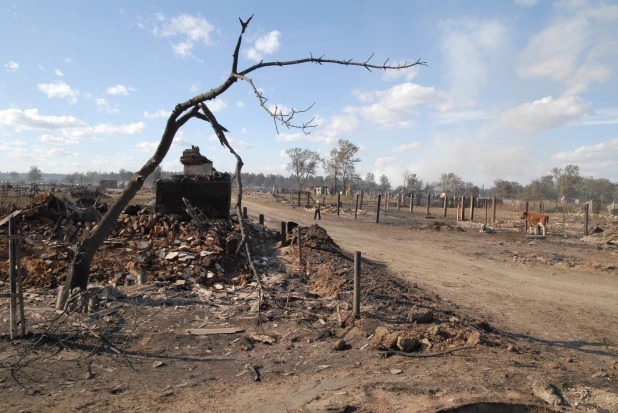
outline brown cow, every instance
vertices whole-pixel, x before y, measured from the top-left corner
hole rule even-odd
[[[543,214],[529,213],[525,212],[521,215],[520,219],[526,219],[528,222],[529,231],[532,233],[533,229],[536,236],[538,230],[538,226],[541,226],[542,230],[542,235],[545,236],[546,234],[546,229],[548,225],[549,217],[548,215]]]

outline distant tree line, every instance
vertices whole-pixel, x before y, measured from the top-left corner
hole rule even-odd
[[[424,180],[407,169],[402,172],[399,185],[394,185],[386,175],[376,176],[371,171],[362,178],[357,174],[356,165],[361,160],[356,156],[359,147],[346,140],[340,140],[335,148],[330,151],[328,158],[322,159],[317,152],[300,148],[293,148],[286,151],[290,159],[287,168],[291,175],[255,173],[242,173],[242,182],[247,187],[270,188],[274,187],[303,188],[321,186],[330,186],[335,194],[351,185],[354,190],[390,191],[408,193],[437,195],[444,192],[450,196],[495,196],[502,199],[537,200],[548,200],[599,199],[606,204],[618,199],[618,184],[605,178],[595,178],[591,176],[581,176],[578,165],[567,165],[563,168],[552,168],[548,174],[535,179],[526,185],[498,178],[493,183],[493,187],[483,190],[473,183],[465,181],[462,177],[452,172],[442,174],[438,180],[433,182]],[[76,172],[68,174],[45,174],[36,166],[32,166],[27,173],[9,172],[0,172],[0,182],[27,184],[34,182],[51,182],[72,185],[98,185],[101,180],[116,180],[120,182],[129,180],[134,172],[121,169],[117,172]],[[164,171],[159,166],[152,175],[147,178],[147,183],[152,183],[160,178],[164,179],[183,172]],[[318,166],[323,166],[326,176],[316,174]]]

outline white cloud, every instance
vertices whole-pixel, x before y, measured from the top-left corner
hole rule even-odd
[[[606,66],[592,62],[586,62],[579,68],[567,82],[568,89],[563,94],[563,96],[577,95],[588,91],[588,85],[594,82],[599,83],[603,83],[609,80],[611,76],[611,70]]]
[[[71,105],[77,102],[77,98],[79,95],[79,91],[71,88],[69,85],[62,81],[57,81],[56,83],[44,84],[38,84],[37,86],[40,91],[47,94],[48,98],[66,98]]]
[[[612,140],[593,145],[582,146],[572,151],[559,152],[551,156],[551,160],[561,165],[570,164],[575,164],[580,166],[582,174],[588,175],[608,177],[612,179],[618,179],[618,139],[612,139]]]
[[[192,53],[193,43],[190,41],[183,41],[185,42],[181,42],[174,44],[172,44],[172,49],[174,54],[180,56],[184,58],[189,57],[195,57]]]
[[[159,144],[159,142],[149,142],[145,141],[137,144],[136,143],[136,148],[142,152],[151,154],[155,152]]]
[[[377,99],[377,102],[371,105],[360,107],[348,107],[343,110],[348,113],[359,113],[367,120],[373,123],[381,125],[385,127],[402,127],[409,126],[412,118],[418,117],[418,113],[415,110],[421,105],[425,105],[440,111],[444,111],[451,110],[454,106],[454,100],[448,93],[431,87],[427,87],[412,83],[408,82],[396,85],[389,89],[384,91],[366,92],[360,92],[360,94],[365,101],[369,99]]]
[[[398,70],[386,70],[382,75],[382,80],[389,81],[395,80],[403,78],[407,81],[412,80],[418,74],[420,66],[417,65],[410,68]],[[408,64],[411,62],[409,61],[394,61],[388,63],[393,66]]]
[[[411,152],[418,151],[422,146],[421,142],[416,141],[407,144],[403,144],[394,148],[392,152],[400,152],[398,153]]]
[[[161,109],[153,113],[150,113],[147,111],[144,112],[144,117],[146,117],[150,119],[152,119],[164,117],[169,117],[171,113],[163,109]]]
[[[587,21],[578,19],[563,21],[550,26],[532,37],[522,55],[522,62],[518,69],[519,75],[524,78],[541,77],[548,77],[554,80],[564,80],[574,73],[579,54],[586,48],[587,34]]]
[[[199,43],[209,47],[215,43],[211,37],[215,27],[199,14],[194,16],[186,13],[182,13],[175,17],[168,19],[163,13],[156,13],[147,19],[146,23],[139,22],[138,27],[145,29],[149,26],[153,34],[158,37],[173,38],[180,37],[184,39],[172,44],[171,42],[173,53],[184,58],[188,57],[197,58],[193,54],[193,49],[195,45]]]
[[[72,61],[72,59],[68,57],[67,56],[64,60],[65,63],[70,64]]]
[[[62,137],[46,134],[39,136],[40,140],[47,143],[58,145],[74,145],[79,144],[80,141],[77,139],[73,139]]]
[[[247,129],[246,128],[242,128],[241,130],[241,134],[243,134],[247,132]]]
[[[102,98],[96,98],[95,101],[99,111],[103,112],[104,111],[108,113],[118,113],[120,109],[110,107],[110,106],[106,99]]]
[[[605,108],[595,110],[594,114],[590,115],[585,118],[580,122],[574,123],[577,125],[618,125],[618,108]]]
[[[141,133],[146,129],[146,125],[143,121],[135,123],[119,125],[101,124],[97,125],[93,128],[93,132],[96,134],[106,135],[123,136],[133,135]]]
[[[531,37],[521,56],[521,63],[517,69],[519,75],[524,78],[548,78],[565,84],[566,88],[563,96],[575,95],[588,91],[589,84],[606,82],[612,76],[606,57],[616,54],[618,44],[615,40],[618,36],[618,5],[600,2],[577,1],[558,1],[554,4],[557,16],[548,27]]]
[[[530,7],[536,5],[538,2],[538,0],[515,0],[515,4],[522,7]]]
[[[237,100],[236,105],[239,108],[243,108],[245,106],[244,102],[240,101],[238,101]]]
[[[281,34],[278,30],[274,30],[263,36],[257,38],[252,47],[244,50],[244,53],[247,58],[258,62],[262,60],[266,55],[270,55],[274,53],[279,49],[280,45],[280,40]]]
[[[209,109],[213,112],[218,112],[222,110],[228,106],[226,102],[222,99],[217,99],[210,101],[206,102],[207,105]]]
[[[24,111],[14,108],[4,110],[0,110],[0,125],[9,125],[14,127],[16,132],[20,132],[25,130],[38,129],[45,129],[50,130],[68,128],[80,128],[87,127],[86,123],[72,116],[40,116],[37,108],[29,109]]]
[[[483,110],[466,110],[462,111],[444,112],[434,114],[431,117],[435,124],[453,124],[465,122],[470,121],[485,120],[493,118],[492,116]]]
[[[522,104],[506,111],[501,115],[500,120],[505,124],[527,131],[545,130],[562,126],[579,119],[588,114],[592,113],[592,104],[576,96],[560,97],[555,99],[550,96],[530,103]]]
[[[38,68],[42,71],[45,71],[44,67],[40,64],[38,64]]]
[[[128,95],[130,91],[136,91],[136,89],[130,87],[128,88],[125,86],[120,84],[116,84],[118,85],[108,87],[106,90],[106,94],[115,95],[121,95],[126,96]]]
[[[4,64],[4,67],[7,72],[16,72],[19,68],[19,64],[11,60],[8,61],[8,62]]]
[[[442,36],[441,43],[441,48],[448,66],[447,79],[451,86],[451,93],[465,100],[474,99],[480,88],[487,85],[489,72],[489,61],[508,47],[509,41],[507,27],[499,21],[493,20],[464,20],[458,21],[449,19],[440,24]]]
[[[199,82],[192,84],[190,88],[189,89],[190,92],[195,93],[196,93],[200,91],[201,83]]]
[[[71,152],[61,149],[55,148],[46,152],[46,155],[50,157],[79,157],[80,155],[81,154],[75,152]]]
[[[57,69],[55,69],[54,72],[57,76],[63,77],[64,75],[64,74],[61,70]]]
[[[245,141],[232,138],[229,138],[228,140],[231,146],[236,149],[251,149],[254,147],[253,146]]]

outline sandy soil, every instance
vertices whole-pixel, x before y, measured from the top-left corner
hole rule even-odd
[[[30,357],[33,363],[18,371],[0,367],[0,411],[15,412],[117,411],[234,412],[344,411],[349,412],[429,412],[478,401],[547,405],[534,390],[534,383],[551,384],[566,406],[552,408],[599,412],[618,412],[618,285],[616,249],[588,246],[578,239],[550,236],[545,240],[526,240],[523,232],[512,231],[489,234],[478,233],[478,224],[462,224],[464,232],[453,229],[458,225],[451,220],[429,220],[420,211],[414,214],[389,212],[381,224],[324,213],[320,223],[339,246],[349,252],[359,250],[364,256],[398,275],[409,285],[419,286],[418,294],[429,297],[444,314],[452,314],[456,324],[467,319],[486,319],[494,329],[484,333],[486,344],[442,357],[428,358],[380,357],[370,344],[376,317],[338,325],[336,317],[310,323],[279,310],[263,314],[270,320],[256,327],[250,302],[232,301],[216,306],[184,297],[182,291],[169,290],[169,301],[149,298],[144,305],[128,305],[110,319],[108,328],[129,331],[131,336],[105,346],[96,341],[66,341],[38,348]],[[278,229],[280,221],[294,221],[302,225],[313,225],[313,212],[263,200],[244,199],[251,219],[264,213],[267,227]],[[270,258],[284,269],[266,281],[272,286],[298,276],[292,248],[271,250]],[[0,366],[8,366],[30,343],[0,341]],[[193,336],[185,332],[190,328],[243,327],[243,335]],[[41,293],[25,308],[31,313],[52,311],[54,299]],[[254,341],[251,351],[244,349],[245,337],[258,334],[276,339],[272,345]],[[302,311],[319,312],[314,300],[296,301]],[[262,381],[255,382],[245,364],[257,367]],[[350,346],[345,351],[335,351],[332,346],[341,338]],[[436,221],[446,223],[441,231],[432,230]],[[323,302],[333,304],[338,297],[322,297]],[[121,352],[99,351],[112,345]],[[0,317],[6,317],[6,304],[1,304]],[[328,326],[335,336],[323,337]],[[391,309],[398,306],[394,293]]]
[[[573,270],[564,265],[530,265],[514,262],[509,253],[530,254],[561,254],[568,259],[615,264],[618,259],[616,251],[600,251],[577,240],[567,240],[558,236],[550,236],[545,240],[527,241],[523,233],[507,234],[479,234],[473,225],[467,232],[438,232],[418,230],[422,225],[430,223],[421,212],[408,213],[388,211],[390,216],[407,217],[398,219],[401,223],[381,224],[339,218],[330,214],[324,214],[319,222],[339,245],[349,251],[361,251],[364,257],[383,262],[406,279],[417,283],[460,305],[486,313],[498,327],[515,334],[525,335],[540,342],[564,346],[573,346],[586,350],[593,350],[602,342],[618,348],[618,271]],[[261,200],[245,199],[250,218],[264,213],[267,224],[277,229],[278,222],[292,220],[302,225],[314,224],[312,211],[287,207]],[[455,225],[452,219],[439,219],[437,220]]]

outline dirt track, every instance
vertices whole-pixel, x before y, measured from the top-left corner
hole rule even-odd
[[[477,232],[437,232],[413,230],[407,225],[386,225],[355,221],[324,214],[320,223],[340,246],[349,251],[361,250],[364,257],[382,262],[394,271],[465,308],[480,310],[488,316],[495,326],[508,333],[524,336],[539,343],[576,348],[585,353],[604,354],[600,347],[618,349],[618,279],[616,273],[577,269],[573,270],[558,266],[527,266],[504,259],[504,250],[557,252],[575,257],[606,261],[616,260],[616,252],[597,251],[592,247],[576,242],[568,242],[556,237],[549,237],[546,241],[525,242],[523,233],[513,236],[481,234]],[[314,224],[312,212],[254,199],[244,199],[251,218],[260,213],[265,214],[267,225],[277,229],[280,221],[293,220],[304,226]]]

